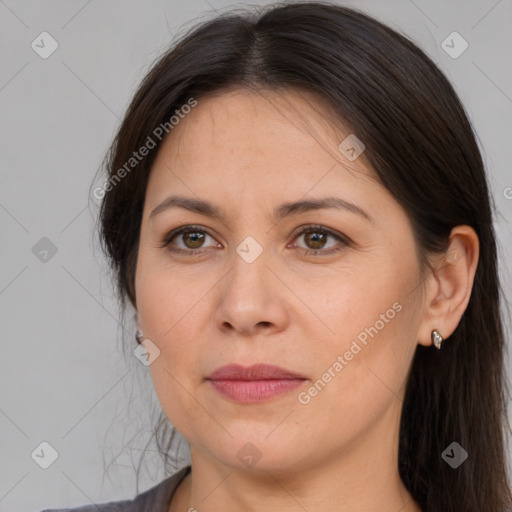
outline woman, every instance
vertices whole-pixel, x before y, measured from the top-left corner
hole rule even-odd
[[[452,86],[432,61],[413,42],[363,13],[327,2],[275,4],[251,15],[223,15],[196,28],[160,58],[143,81],[126,114],[107,159],[108,181],[99,194],[103,199],[100,218],[103,247],[114,270],[122,307],[136,311],[136,353],[148,366],[160,404],[170,423],[189,443],[191,463],[133,500],[103,504],[102,510],[207,511],[221,510],[427,512],[502,512],[512,505],[505,455],[507,391],[503,363],[504,340],[492,214],[484,167],[470,123]],[[95,505],[73,510],[93,511]]]

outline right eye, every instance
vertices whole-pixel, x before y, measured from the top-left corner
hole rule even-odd
[[[161,246],[172,252],[188,255],[196,255],[203,254],[206,250],[198,250],[202,245],[207,237],[213,238],[205,230],[198,226],[190,225],[183,226],[172,231],[166,236]],[[185,244],[185,248],[176,247],[173,241],[176,238]]]

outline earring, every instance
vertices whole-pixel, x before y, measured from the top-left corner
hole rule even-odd
[[[142,332],[139,330],[137,330],[135,334],[135,337],[138,344],[141,344],[144,340],[144,338]]]
[[[437,349],[441,349],[441,345],[444,340],[444,339],[436,328],[431,333],[431,338],[434,345]]]

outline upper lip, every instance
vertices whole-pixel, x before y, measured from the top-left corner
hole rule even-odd
[[[286,379],[305,379],[305,377],[274,365],[264,364],[258,364],[246,367],[236,364],[230,364],[217,369],[207,378],[210,380],[244,380],[248,381],[255,380]]]

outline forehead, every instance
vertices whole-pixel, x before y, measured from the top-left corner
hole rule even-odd
[[[186,175],[188,180],[201,182],[210,186],[218,180],[233,182],[243,180],[248,187],[258,182],[272,180],[275,184],[294,186],[303,193],[321,180],[331,181],[334,176],[360,180],[365,176],[374,178],[374,174],[364,160],[364,154],[354,161],[349,161],[337,146],[350,134],[341,121],[335,121],[323,102],[311,94],[296,90],[252,92],[243,88],[198,98],[196,106],[175,125],[162,144],[152,169],[153,181],[175,181]]]

